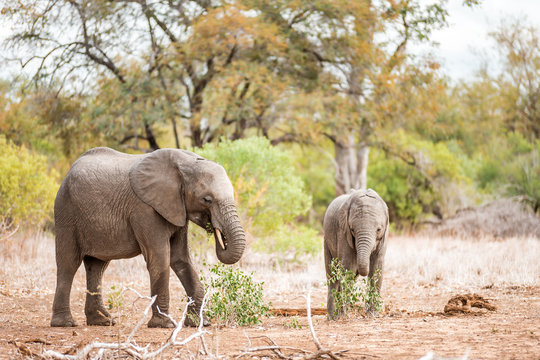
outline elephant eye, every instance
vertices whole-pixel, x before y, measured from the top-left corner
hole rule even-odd
[[[380,233],[382,231],[382,227],[379,226],[377,229],[377,233]]]
[[[205,196],[203,199],[203,201],[207,204],[211,204],[212,202],[212,197],[208,196]]]

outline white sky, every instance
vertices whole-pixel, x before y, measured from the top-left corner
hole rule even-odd
[[[489,32],[496,30],[502,21],[517,18],[540,29],[540,0],[483,0],[481,5],[470,8],[463,5],[463,0],[448,0],[449,26],[434,33],[431,39],[441,44],[436,48],[430,51],[441,61],[441,70],[452,79],[466,79],[472,76],[481,65],[483,60],[487,55],[488,60],[493,60],[494,50],[493,52],[494,43],[488,36]],[[422,52],[426,51],[424,47],[416,47],[414,51]],[[430,0],[421,0],[422,3],[428,3]]]
[[[504,19],[518,18],[540,28],[540,0],[483,0],[481,5],[470,8],[463,5],[463,0],[448,0],[449,19],[449,26],[434,33],[431,39],[441,44],[435,48],[428,48],[424,46],[416,46],[412,48],[413,52],[420,54],[430,51],[441,62],[441,70],[453,80],[470,78],[479,68],[484,58],[492,59],[494,43],[488,38],[488,33],[496,29]],[[0,21],[0,42],[9,34],[9,27]],[[8,70],[5,64],[0,64],[0,78],[8,77]],[[429,3],[434,0],[420,0],[421,3]]]

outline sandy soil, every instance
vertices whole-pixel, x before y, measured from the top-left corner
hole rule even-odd
[[[330,322],[322,315],[313,316],[314,327],[322,345],[335,351],[346,350],[345,359],[418,359],[432,352],[439,358],[461,358],[466,355],[471,359],[540,359],[540,287],[515,286],[479,288],[474,292],[488,299],[498,308],[495,312],[481,309],[472,313],[447,316],[442,313],[445,305],[452,296],[470,290],[439,287],[433,284],[422,287],[408,288],[402,279],[394,278],[386,281],[384,293],[385,302],[389,309],[384,316],[377,318],[359,318]],[[142,300],[132,303],[136,297],[127,293],[121,325],[113,327],[89,327],[84,325],[84,271],[79,271],[72,294],[72,311],[79,324],[76,328],[49,328],[50,312],[53,294],[50,286],[41,291],[7,288],[0,278],[0,358],[25,358],[31,353],[38,354],[50,349],[66,353],[93,341],[114,342],[120,337],[125,339],[142,314],[145,304]],[[240,328],[221,328],[214,326],[207,328],[206,342],[210,354],[233,358],[249,347],[268,345],[268,337],[280,345],[303,349],[312,353],[316,350],[305,315],[294,318],[273,316],[264,319],[260,326]],[[156,348],[168,338],[171,332],[165,329],[149,329],[143,326],[135,336],[137,343]],[[270,298],[274,308],[305,308],[305,299],[298,293],[280,293]],[[207,358],[201,355],[201,342],[197,340],[182,348],[168,349],[162,358]],[[325,305],[326,289],[320,284],[312,291],[312,307],[320,307]],[[171,298],[176,309],[180,308],[178,293],[182,293],[179,284],[172,284]],[[275,358],[276,354],[265,352],[243,357]],[[196,330],[184,328],[178,338],[184,338]],[[144,284],[136,288],[146,294]],[[122,280],[108,277],[110,282]],[[179,318],[179,310],[175,310],[175,317]],[[293,327],[295,320],[299,326]],[[283,350],[290,354],[292,350]]]

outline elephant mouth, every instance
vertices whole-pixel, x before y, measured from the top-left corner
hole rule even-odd
[[[211,222],[209,221],[206,226],[205,228],[208,234],[213,234],[217,245],[218,243],[224,251],[225,249],[226,251],[228,243],[227,238],[219,228],[213,226]]]
[[[215,228],[214,235],[214,236],[216,240],[224,251],[225,250],[227,249],[228,242],[226,236],[217,228]]]

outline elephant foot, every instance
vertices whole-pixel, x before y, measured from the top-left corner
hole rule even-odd
[[[116,322],[111,316],[105,309],[100,309],[100,310],[89,312],[86,315],[86,324],[90,326],[112,326],[116,324]]]
[[[198,327],[200,322],[200,315],[199,313],[189,312],[186,317],[185,322],[184,320],[184,325],[188,327]],[[203,314],[203,326],[210,326],[211,324],[206,315]]]
[[[367,316],[372,317],[379,317],[380,314],[379,311],[376,310],[375,307],[372,307],[370,306],[366,308],[366,312]]]
[[[334,309],[328,309],[327,312],[327,320],[330,321],[335,321],[339,320],[345,316],[345,313],[342,311],[337,311]]]
[[[147,324],[149,328],[174,328],[175,326],[173,322],[168,318],[161,315],[153,315],[149,322]]]
[[[53,314],[50,324],[51,327],[74,327],[78,326],[78,325],[70,313],[66,314]]]

